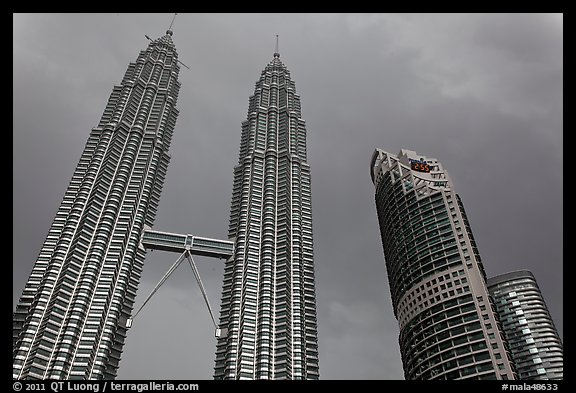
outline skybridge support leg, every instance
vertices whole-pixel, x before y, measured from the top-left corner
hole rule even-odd
[[[187,251],[184,251],[178,258],[161,279],[152,291],[148,296],[142,305],[135,314],[128,319],[126,323],[126,327],[129,328],[131,327],[134,319],[137,316],[147,303],[160,287],[178,267],[184,259],[186,257]]]
[[[215,328],[215,337],[221,337],[227,334],[227,329],[220,329],[217,324],[212,311],[207,294],[201,279],[200,274],[197,268],[191,253],[190,250],[185,250],[178,258],[161,279],[134,315],[129,318],[126,322],[126,328],[130,328],[132,325],[135,318],[145,306],[151,298],[176,269],[177,269],[186,257],[202,293],[206,305]]]
[[[193,271],[203,296],[209,312],[214,325],[215,329],[218,330],[218,326],[215,320],[205,289],[201,280],[199,272],[193,259],[192,255],[188,249],[186,252],[188,261]]]

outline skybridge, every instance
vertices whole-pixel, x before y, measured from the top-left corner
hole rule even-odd
[[[131,316],[126,322],[126,328],[130,328],[135,318],[160,287],[181,264],[186,259],[193,271],[203,296],[215,328],[215,333],[216,337],[224,337],[227,333],[227,328],[220,328],[217,324],[212,311],[205,289],[201,280],[199,272],[192,256],[195,255],[223,259],[229,259],[234,253],[234,242],[229,240],[222,240],[197,236],[189,234],[183,234],[154,230],[146,226],[140,241],[139,248],[146,250],[158,250],[178,253],[181,255],[178,258],[161,279],[134,315]]]
[[[193,255],[197,255],[222,259],[226,259],[233,255],[234,245],[234,241],[222,240],[197,236],[189,234],[180,234],[149,229],[145,229],[141,241],[141,246],[147,250],[159,250],[172,252],[183,253],[188,250]]]

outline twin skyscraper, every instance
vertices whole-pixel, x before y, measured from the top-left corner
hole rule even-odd
[[[306,130],[295,85],[277,50],[261,74],[249,102],[247,119],[242,123],[239,160],[235,170],[227,241],[221,241],[152,230],[170,158],[168,154],[176,122],[180,64],[170,29],[164,36],[152,41],[129,66],[120,84],[114,87],[98,125],[92,131],[17,306],[13,320],[13,379],[115,379],[129,326],[147,249],[157,244],[176,250],[226,258],[225,262],[214,371],[214,379],[319,379],[310,171],[307,159]],[[406,379],[516,379],[520,373],[513,358],[515,353],[543,354],[524,377],[561,378],[561,345],[552,324],[548,325],[546,347],[532,336],[509,338],[493,299],[501,296],[504,315],[525,315],[517,322],[530,332],[530,307],[537,303],[541,319],[546,309],[543,300],[506,305],[511,296],[502,281],[493,282],[494,294],[489,292],[484,270],[462,204],[440,162],[403,149],[398,157],[377,149],[373,155],[371,170],[394,311],[400,325],[400,344]]]
[[[319,379],[313,250],[310,169],[307,161],[305,121],[301,118],[300,101],[289,73],[277,52],[264,70],[249,101],[248,118],[243,122],[239,160],[235,171],[227,242],[150,230],[153,226],[170,157],[168,153],[178,113],[176,106],[180,85],[178,78],[180,67],[171,31],[151,42],[128,69],[120,85],[114,87],[99,125],[93,128],[68,188],[14,314],[13,337],[13,378],[107,379],[116,377],[124,341],[132,319],[133,307],[147,248],[159,247],[212,256],[230,255],[225,264],[214,375],[215,379]]]

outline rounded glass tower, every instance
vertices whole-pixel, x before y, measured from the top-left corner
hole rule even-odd
[[[424,157],[411,150],[401,150],[397,157],[377,148],[371,159],[371,176],[376,189],[375,199],[394,312],[400,327],[400,347],[406,379],[515,379],[515,371],[487,290],[484,269],[461,200],[454,190],[451,180],[436,159]]]
[[[510,346],[512,356],[517,368],[520,379],[544,380],[553,379],[563,379],[563,350],[560,338],[534,276],[530,271],[522,270],[499,275],[488,280],[488,288],[494,299],[495,305],[501,319],[504,332]]]

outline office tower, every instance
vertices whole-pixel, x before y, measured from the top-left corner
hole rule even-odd
[[[515,370],[486,286],[486,279],[480,256],[461,199],[455,191],[451,180],[438,160],[422,156],[413,151],[402,149],[397,157],[377,148],[372,156],[370,167],[372,180],[375,186],[375,199],[394,313],[399,323],[400,332],[399,345],[406,379],[515,379]]]
[[[17,306],[13,320],[13,377],[32,379],[92,379],[115,378],[126,333],[126,321],[131,314],[146,252],[139,245],[145,227],[153,224],[170,157],[168,153],[178,113],[176,106],[180,86],[178,57],[172,38],[172,31],[168,30],[164,36],[150,42],[134,63],[130,63],[120,85],[114,86],[100,121],[91,131],[83,152]]]
[[[496,309],[500,316],[504,333],[508,341],[513,359],[517,369],[519,379],[534,380],[563,379],[563,350],[561,341],[535,278],[530,271],[523,270],[504,274],[488,279],[488,289],[493,297]]]
[[[301,118],[300,100],[289,72],[276,51],[271,62],[264,69],[249,100],[247,119],[242,123],[239,162],[235,167],[229,227],[229,238],[235,241],[234,255],[225,263],[219,327],[223,334],[218,338],[214,375],[215,379],[315,379],[319,378],[313,252],[310,170],[307,162],[305,121]]]

